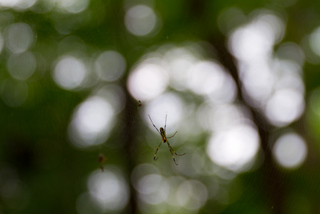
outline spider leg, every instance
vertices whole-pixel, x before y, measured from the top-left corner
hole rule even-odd
[[[173,150],[168,141],[167,142],[168,146],[172,156],[173,160],[176,166],[177,165],[178,165],[175,160],[175,158],[173,154]]]
[[[157,131],[159,133],[160,133],[158,129],[153,122],[150,116],[151,115],[148,115],[151,122],[154,127]]]
[[[168,146],[170,151],[172,155],[173,160],[176,166],[177,165],[178,165],[175,160],[173,153],[177,155],[177,156],[181,156],[187,154],[185,153],[181,154],[177,154],[173,149],[169,143],[167,140],[167,142]]]
[[[177,154],[174,150],[172,151],[178,156],[182,156],[186,154],[186,153],[181,154]]]
[[[177,131],[171,136],[166,138],[171,138],[175,136],[175,134],[179,131]]]
[[[182,156],[186,154],[186,153],[181,154],[177,154],[174,150],[169,143],[168,144],[175,155],[176,154],[178,156]]]
[[[156,155],[162,143],[162,140],[161,142],[157,148],[154,155],[154,159],[155,161],[159,158],[157,157],[156,156]]]
[[[165,124],[164,129],[166,132],[166,126],[167,118],[167,114],[165,118]]]

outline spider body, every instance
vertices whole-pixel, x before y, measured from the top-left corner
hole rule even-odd
[[[166,143],[167,141],[167,139],[165,134],[165,130],[161,127],[160,128],[160,134],[162,138],[163,143]]]
[[[169,143],[168,138],[172,138],[178,132],[176,132],[170,137],[166,137],[166,128],[167,114],[166,116],[164,129],[163,127],[160,127],[160,132],[158,129],[154,124],[150,116],[151,115],[148,115],[151,122],[154,127],[161,136],[162,140],[158,147],[157,147],[156,151],[154,155],[154,159],[156,162],[157,158],[158,160],[157,153],[161,145],[161,143],[167,143],[168,147],[169,147],[169,151],[171,152],[172,157],[175,164],[178,165],[175,160],[173,153],[177,155],[177,156],[181,156],[187,154],[185,153],[181,154],[177,154],[173,149]]]

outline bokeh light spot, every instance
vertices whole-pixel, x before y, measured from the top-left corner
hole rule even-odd
[[[123,209],[127,205],[129,197],[129,189],[127,184],[122,176],[110,167],[105,169],[104,168],[104,172],[98,171],[93,172],[90,176],[88,180],[88,187],[90,194],[91,198],[96,205],[104,212],[109,211],[118,211]]]
[[[23,81],[16,80],[12,79],[8,79],[4,81],[1,90],[1,97],[4,102],[5,103],[9,106],[14,107],[22,105],[24,103],[28,96],[28,88],[27,84]]]
[[[139,180],[138,190],[139,192],[139,196],[142,200],[143,201],[149,204],[158,204],[164,202],[167,198],[169,194],[170,190],[169,184],[168,183],[165,178],[160,175],[156,174],[151,174],[145,176]]]
[[[36,68],[36,59],[32,52],[25,52],[24,53],[14,54],[11,55],[7,62],[7,64],[8,70],[12,77],[22,80],[27,80],[34,72]]]
[[[238,65],[239,76],[242,82],[242,88],[243,96],[247,103],[263,112],[271,124],[277,126],[285,126],[296,120],[300,117],[304,110],[305,105],[304,100],[304,84],[301,78],[301,66],[304,61],[304,54],[299,46],[293,43],[287,43],[279,47],[277,55],[280,58],[275,58],[273,53],[274,45],[283,39],[285,25],[281,18],[269,11],[260,10],[255,12],[253,20],[248,24],[242,26],[235,30],[232,34],[229,41],[229,48],[231,52],[238,60]]]
[[[268,101],[267,105],[266,106],[266,115],[270,122],[274,125],[279,126],[283,126],[288,124],[299,118],[302,114],[304,110],[305,105],[303,95],[302,93],[296,90],[287,89],[283,89],[278,91],[274,93]]]
[[[191,90],[197,94],[209,96],[214,102],[221,102],[221,103],[233,101],[234,97],[235,97],[236,93],[235,85],[231,77],[227,75],[223,68],[218,64],[214,62],[206,61],[201,61],[194,64],[190,69],[191,71],[189,77],[188,85]]]
[[[150,174],[152,175],[147,175],[142,178],[139,180],[138,189],[140,193],[148,194],[153,192],[157,190],[159,186],[161,180],[163,179],[162,176],[161,176],[157,174]]]
[[[166,88],[168,84],[168,76],[165,68],[157,63],[150,63],[146,61],[133,70],[130,74],[127,84],[130,92],[136,99],[142,100],[150,99],[155,97],[162,93]]]
[[[284,24],[280,18],[273,14],[269,11],[260,11],[260,12],[251,23],[245,26],[239,28],[233,32],[230,38],[229,43],[229,49],[233,55],[237,57],[240,60],[247,62],[252,62],[256,60],[260,60],[271,55],[273,45],[281,40],[284,34]]]
[[[269,33],[265,34],[258,26],[249,26],[247,27],[242,27],[234,32],[231,36],[230,41],[230,49],[233,54],[234,55],[238,58],[242,60],[247,61],[253,60],[258,57],[260,58],[265,56],[265,55],[271,51],[272,39]]]
[[[309,38],[309,44],[312,51],[319,56],[320,56],[320,27],[319,27],[315,29],[311,34]]]
[[[148,164],[144,163],[145,164],[141,164],[135,167],[131,174],[131,181],[136,190],[139,191],[139,183],[142,178],[147,175],[152,174],[158,174],[159,172],[158,168],[157,168],[153,165],[152,164]]]
[[[243,85],[243,90],[246,94],[246,95],[250,96],[250,105],[257,107],[259,107],[263,106],[271,94],[272,92],[273,87],[276,81],[276,78],[271,71],[268,65],[261,63],[258,64],[255,64],[248,67],[245,71],[241,77],[242,80],[244,84]]]
[[[12,7],[13,9],[20,10],[24,10],[29,8],[35,4],[36,0],[0,0],[0,8],[1,6],[6,7]]]
[[[6,45],[11,52],[16,53],[20,53],[25,51],[30,47],[33,42],[34,37],[33,32],[29,26],[30,25],[28,25],[24,23],[17,23],[15,24],[14,24],[9,27],[8,28],[5,33],[5,37]]]
[[[82,83],[85,78],[87,73],[87,69],[85,65],[81,60],[74,57],[68,56],[64,56],[57,63],[53,72],[53,77],[55,81],[61,88],[70,90],[73,89],[77,88]]]
[[[157,17],[152,8],[149,7],[145,5],[138,5],[133,7],[128,10],[125,16],[125,25],[128,31],[133,34],[137,36],[144,36],[148,34],[153,31],[156,25],[157,19]]]
[[[124,58],[120,53],[113,51],[106,51],[99,55],[99,56],[95,62],[95,67],[96,71],[100,77],[104,80],[109,81],[114,81],[121,77],[123,75],[126,68],[126,62]]]
[[[251,125],[245,124],[235,126],[228,131],[220,132],[213,136],[209,141],[207,148],[207,153],[213,162],[224,167],[234,171],[239,172],[248,169],[243,168],[252,161],[253,161],[259,147],[259,136],[256,129]]]
[[[122,111],[124,107],[125,103],[125,95],[123,90],[124,89],[117,85],[107,85],[97,90],[96,95],[97,95],[104,98],[109,101],[109,103],[112,107],[116,114]]]
[[[98,96],[93,97],[89,98],[77,107],[73,116],[69,129],[69,136],[75,146],[80,147],[85,147],[100,144],[104,142],[107,138],[112,127],[112,120],[114,115],[114,111],[112,107],[108,101]]]
[[[307,153],[307,149],[305,141],[297,134],[295,133],[289,133],[282,136],[276,141],[274,146],[273,149],[273,153],[275,158],[280,165],[286,168],[296,168],[300,166],[304,161],[306,157]]]
[[[205,95],[210,94],[215,92],[220,88],[223,83],[223,72],[222,68],[215,63],[213,62],[207,62],[203,61],[205,62],[199,62],[194,65],[190,68],[191,72],[189,80],[189,85],[190,89],[194,91],[196,93],[201,95]]]
[[[208,191],[206,187],[200,182],[195,180],[187,180],[180,184],[180,185],[177,192],[177,198],[180,205],[190,210],[197,210],[204,205],[207,200],[208,195]]]
[[[192,54],[190,50],[189,50],[185,48],[175,47],[173,48],[172,48],[166,52],[163,58],[168,62],[169,68],[170,81],[170,85],[177,90],[183,90],[187,89],[188,85],[188,81],[190,77],[190,73],[191,71],[190,67],[196,62],[199,60]]]
[[[0,0],[0,5],[6,7],[13,7],[19,2],[21,1],[19,0]]]
[[[87,8],[89,4],[89,0],[57,0],[57,4],[60,8],[65,10],[70,13],[79,13]]]
[[[149,124],[150,129],[154,131],[156,131],[150,123],[150,121],[147,115],[149,114],[152,118],[153,122],[159,127],[163,127],[165,122],[165,116],[167,115],[168,124],[166,125],[171,128],[169,129],[168,130],[168,134],[172,132],[176,129],[177,129],[178,122],[182,120],[185,111],[184,106],[185,105],[182,99],[177,95],[173,93],[165,93],[157,98],[148,103],[148,104],[145,109],[145,119]]]
[[[203,103],[197,110],[197,119],[202,128],[211,132],[213,131],[215,133],[228,131],[232,127],[243,124],[244,121],[248,120],[251,116],[247,109],[244,106],[232,104],[214,105],[206,104],[208,103]]]

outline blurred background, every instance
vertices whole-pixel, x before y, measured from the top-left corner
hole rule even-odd
[[[320,2],[308,0],[223,1],[141,0],[0,0],[0,213],[77,213],[81,214],[130,213],[319,213],[320,142]],[[169,142],[175,151],[185,156],[175,156],[177,166],[173,161],[167,145],[161,144],[161,137],[150,121],[149,114],[158,129],[165,126],[165,119],[167,114],[166,129],[168,136],[178,132]],[[152,160],[159,144],[158,161]]]

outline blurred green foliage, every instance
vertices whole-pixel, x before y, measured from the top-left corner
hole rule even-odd
[[[21,105],[12,107],[0,100],[0,213],[86,213],[76,209],[78,197],[88,190],[87,180],[90,173],[95,170],[99,170],[98,156],[101,152],[107,157],[106,164],[117,165],[122,170],[128,182],[135,166],[153,158],[154,151],[144,142],[152,139],[156,148],[160,139],[148,136],[150,132],[139,118],[140,114],[136,101],[129,95],[126,84],[130,70],[145,53],[163,44],[181,44],[192,41],[205,41],[217,50],[217,57],[224,66],[231,71],[231,75],[235,77],[235,65],[226,45],[229,37],[220,31],[217,22],[221,13],[231,7],[241,9],[246,16],[258,9],[268,9],[282,15],[286,22],[286,32],[282,42],[293,42],[299,45],[316,28],[320,25],[320,3],[316,1],[273,0],[259,1],[199,1],[195,0],[185,1],[146,1],[108,1],[96,0],[88,2],[88,7],[80,13],[69,13],[58,7],[58,3],[46,7],[46,1],[38,0],[33,7],[21,10],[13,7],[0,7],[0,30],[3,35],[7,28],[14,23],[28,23],[35,35],[34,41],[29,50],[35,53],[41,53],[43,61],[38,61],[37,68],[33,75],[25,81],[28,87],[28,97]],[[264,154],[254,170],[239,174],[226,190],[230,196],[228,202],[210,196],[210,175],[201,175],[203,180],[207,180],[209,196],[205,204],[196,213],[316,213],[320,210],[317,199],[320,192],[318,181],[320,176],[319,163],[320,116],[311,109],[309,96],[320,86],[320,76],[318,64],[310,62],[307,57],[302,74],[306,90],[306,110],[301,118],[288,127],[305,137],[308,147],[308,156],[303,166],[293,171],[288,171],[274,165],[270,151]],[[68,137],[68,127],[76,107],[92,93],[93,87],[85,87],[78,90],[66,90],[59,87],[52,78],[53,66],[56,60],[71,49],[81,51],[90,56],[100,51],[112,49],[122,53],[128,64],[124,75],[117,83],[125,92],[125,107],[117,116],[115,124],[106,143],[84,149],[74,147]],[[161,20],[161,26],[158,32],[152,36],[138,37],[129,33],[124,24],[125,7],[136,4],[151,4]],[[126,207],[120,213],[146,213],[139,208],[139,198],[129,181],[130,191],[130,198]],[[287,128],[275,128],[265,123],[257,124],[262,143],[266,143],[273,136]],[[7,47],[3,47],[0,59],[0,88],[10,76],[7,70],[7,61],[10,54]],[[69,47],[61,46],[61,42],[71,35],[80,39]],[[162,161],[169,166],[172,160],[167,155],[167,148],[161,148]],[[173,212],[169,208],[163,211],[154,206],[154,213],[185,213],[178,208]],[[206,137],[205,133],[197,144],[205,156]],[[10,181],[18,183],[19,189],[16,193],[14,187],[10,187]],[[178,175],[178,172],[168,170],[166,176]],[[88,213],[102,213],[98,209],[93,207]],[[320,101],[320,96],[314,96],[315,101]],[[240,95],[239,102],[246,104]],[[33,8],[48,8],[41,11]],[[158,166],[165,172],[166,167]],[[235,79],[240,90],[239,81]],[[249,106],[252,111],[257,111]]]

